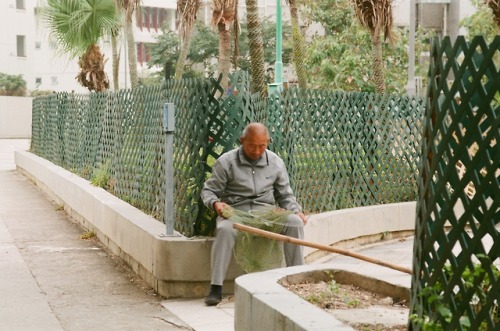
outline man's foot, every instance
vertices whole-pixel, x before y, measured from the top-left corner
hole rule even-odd
[[[220,303],[222,299],[222,286],[216,285],[211,285],[210,293],[209,294],[205,299],[205,304],[208,306],[212,306],[216,305]]]

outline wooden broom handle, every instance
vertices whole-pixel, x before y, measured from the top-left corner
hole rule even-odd
[[[267,231],[252,227],[237,223],[233,223],[233,228],[242,231],[277,240],[285,242],[299,245],[306,246],[325,251],[336,253],[348,256],[368,262],[386,267],[406,273],[412,274],[412,270],[405,267],[382,261],[363,255],[345,250],[337,248],[330,246],[318,244],[295,238]]]

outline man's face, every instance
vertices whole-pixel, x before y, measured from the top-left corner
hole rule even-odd
[[[249,133],[246,137],[241,139],[240,141],[242,144],[244,153],[248,159],[253,160],[258,160],[264,153],[268,145],[269,139],[266,134]]]

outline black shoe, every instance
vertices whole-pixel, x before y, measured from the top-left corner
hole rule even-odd
[[[220,303],[222,299],[222,286],[215,285],[211,285],[211,289],[209,294],[205,299],[205,304],[208,306],[212,306],[216,305]]]
[[[205,304],[208,306],[212,306],[216,305],[220,303],[222,299],[222,297],[214,294],[209,294],[209,296],[205,298]]]

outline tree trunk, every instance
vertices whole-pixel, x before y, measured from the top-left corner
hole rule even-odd
[[[115,91],[119,91],[119,65],[120,59],[118,51],[117,38],[115,34],[111,34],[112,55],[112,60],[113,80],[113,87]]]
[[[135,88],[139,86],[138,74],[137,69],[137,48],[135,43],[135,39],[133,33],[132,20],[127,19],[126,24],[127,51],[128,56],[128,60],[130,79],[132,88]]]
[[[303,39],[300,29],[298,13],[297,4],[296,0],[289,0],[290,11],[291,15],[292,34],[293,48],[293,60],[298,79],[299,87],[303,89],[307,88],[307,76],[304,64],[304,60]]]
[[[252,93],[260,92],[261,96],[267,96],[267,87],[265,83],[264,54],[262,33],[258,13],[257,0],[246,0],[247,14],[248,34],[250,51],[251,67],[252,89]]]
[[[109,87],[109,81],[105,71],[104,70],[104,56],[101,52],[99,46],[94,44],[88,48],[86,53],[80,57],[78,62],[81,69],[80,73],[78,74],[76,78],[81,85],[85,87],[90,91],[101,92],[106,91]]]
[[[379,34],[372,34],[372,47],[373,67],[374,81],[377,93],[385,93],[385,83],[384,68],[382,56],[382,44],[381,39]]]
[[[190,30],[186,35],[185,38],[182,43],[181,51],[176,66],[174,79],[181,79],[182,77],[185,66],[186,59],[189,52],[191,37],[191,35],[193,27],[191,25]]]
[[[231,41],[231,31],[227,29],[224,23],[218,23],[219,37],[219,50],[218,69],[218,73],[222,75],[221,86],[224,90],[226,95],[228,91],[228,85],[229,80],[228,76],[230,68],[231,62],[230,64]]]

